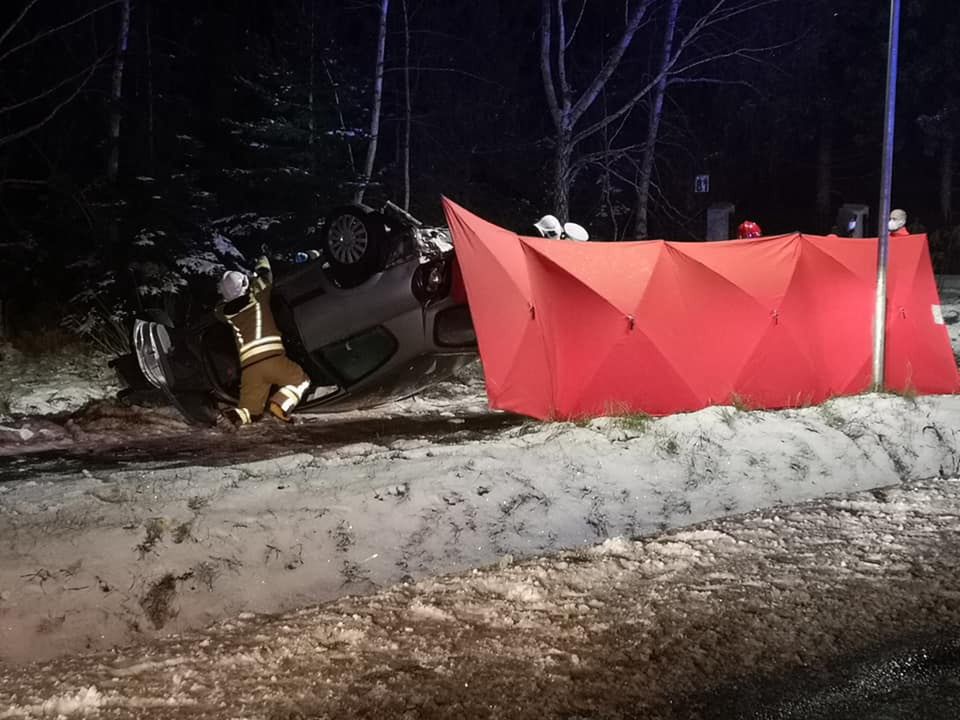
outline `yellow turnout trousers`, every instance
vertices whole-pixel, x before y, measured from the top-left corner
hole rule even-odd
[[[302,398],[310,383],[309,379],[301,367],[284,355],[276,355],[256,362],[242,369],[240,395],[237,412],[243,424],[247,424],[262,415],[269,395],[271,404],[277,406],[271,410],[280,417],[286,419]],[[270,391],[275,386],[279,388],[270,397]]]

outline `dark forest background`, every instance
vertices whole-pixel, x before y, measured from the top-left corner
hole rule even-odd
[[[546,211],[580,222],[599,240],[651,237],[695,241],[704,238],[706,206],[726,200],[737,206],[733,223],[754,218],[768,234],[790,231],[829,232],[842,202],[871,205],[870,233],[877,232],[889,4],[872,0],[379,0],[364,2],[320,0],[5,0],[0,9],[0,295],[7,331],[62,323],[82,333],[125,321],[135,292],[162,300],[204,282],[265,242],[279,248],[306,245],[326,209],[359,198],[374,206],[390,198],[429,224],[442,224],[441,193],[504,227],[526,229]],[[960,250],[953,199],[955,135],[959,129],[958,4],[904,0],[892,203],[907,210],[912,230],[928,232],[938,272],[960,272]],[[381,84],[376,81],[381,18],[385,17]],[[710,174],[710,192],[693,192],[697,174]],[[372,173],[363,172],[376,129]]]

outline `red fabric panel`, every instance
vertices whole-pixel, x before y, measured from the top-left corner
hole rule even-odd
[[[455,243],[455,251],[461,268],[483,365],[488,398],[491,406],[541,418],[548,417],[552,412],[549,402],[550,377],[545,368],[546,362],[540,328],[531,313],[532,299],[528,275],[522,249],[516,235],[500,228],[444,200],[444,208]]]
[[[625,243],[579,243],[520,236],[487,223],[445,199],[444,203],[477,332],[491,405],[541,418],[575,417],[632,412],[668,414],[736,400],[756,408],[778,408],[818,403],[832,396],[866,391],[871,383],[877,240],[795,235],[712,243],[629,242]],[[889,388],[922,392],[956,392],[960,383],[945,326],[936,324],[931,306],[938,303],[925,235],[891,240],[886,377]]]
[[[940,303],[932,268],[926,234],[891,237],[888,273],[887,328],[885,354],[885,384],[889,388],[906,392],[929,393],[952,393],[958,391],[955,359],[951,350],[948,331],[944,324],[936,322],[934,310]]]
[[[571,274],[558,270],[558,265],[534,250],[527,255],[534,296],[543,300],[536,304],[536,316],[543,329],[549,372],[553,380],[549,405],[553,417],[577,417],[628,412],[644,402],[653,408],[658,398],[669,397],[671,404],[682,402],[692,406],[697,405],[697,395],[685,382],[654,340],[647,336],[633,314],[623,312],[594,288]],[[645,289],[640,287],[620,288],[620,301],[632,294],[635,304]],[[574,243],[554,242],[560,246],[569,246],[572,254],[576,254]],[[651,381],[659,387],[656,396],[649,395]],[[647,253],[651,265],[660,266],[655,257]],[[647,246],[657,254],[657,246]]]

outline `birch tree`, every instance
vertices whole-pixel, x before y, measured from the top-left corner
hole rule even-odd
[[[575,150],[583,138],[577,138],[577,128],[605,85],[615,73],[642,21],[653,4],[653,0],[639,0],[629,15],[624,30],[600,69],[587,84],[586,88],[577,96],[569,80],[567,54],[576,34],[577,26],[568,31],[563,0],[541,0],[540,67],[548,107],[555,131],[554,170],[552,187],[555,212],[563,222],[569,217],[569,194],[573,179],[573,162]],[[591,136],[607,126],[603,125],[590,132]]]
[[[653,91],[653,96],[650,107],[646,141],[644,146],[636,189],[636,201],[634,235],[635,239],[645,239],[648,235],[648,217],[649,193],[653,172],[656,149],[667,86],[667,67],[671,59],[678,15],[682,0],[669,0],[664,32],[663,47],[657,81]]]
[[[411,41],[407,0],[402,0],[404,36],[404,66],[403,70],[404,84],[404,113],[402,147],[403,181],[403,209],[409,211],[410,207],[411,184],[410,177],[411,155],[411,142],[412,108],[410,72],[410,47]]]
[[[354,196],[354,202],[361,203],[367,188],[373,175],[380,130],[380,122],[383,94],[383,82],[385,58],[387,21],[389,8],[389,0],[380,0],[379,26],[372,103],[370,129],[366,157],[359,186]]]
[[[307,45],[308,49],[307,109],[308,115],[308,148],[310,172],[315,175],[317,169],[316,144],[317,146],[316,101],[316,4],[315,0],[308,0],[307,17],[307,24],[309,36]]]
[[[669,51],[664,53],[659,68],[639,82],[627,81],[620,68],[639,31],[645,26],[659,6],[657,0],[635,0],[624,5],[624,24],[613,45],[595,71],[579,81],[580,91],[571,80],[571,52],[578,28],[590,1],[582,0],[571,25],[566,8],[569,0],[541,0],[540,51],[540,68],[548,109],[554,128],[554,154],[552,180],[554,211],[563,221],[568,217],[570,193],[578,173],[584,168],[582,147],[589,141],[597,141],[607,127],[625,127],[638,105],[651,101],[651,96],[663,82],[663,90],[676,83],[723,82],[719,78],[701,75],[724,59],[763,51],[768,48],[724,47],[709,50],[703,40],[722,26],[781,0],[713,0],[681,30],[676,19],[665,24],[673,26]],[[602,90],[614,79],[620,87],[630,88],[619,104],[600,116],[589,114]],[[653,116],[658,127],[662,107],[662,103]],[[673,0],[666,4],[668,14],[674,11]],[[608,152],[622,154],[625,150],[613,147]],[[652,152],[656,141],[646,143]],[[597,162],[595,153],[590,161]]]
[[[148,164],[151,173],[155,170],[156,151],[154,95],[153,83],[154,79],[151,22],[152,10],[149,0],[144,5],[144,19],[146,63],[147,109],[147,142]]]
[[[120,4],[121,12],[117,43],[111,78],[110,109],[108,135],[108,145],[109,149],[107,167],[107,178],[110,183],[116,183],[119,169],[121,106],[124,68],[129,38],[131,11],[131,0],[121,0]]]

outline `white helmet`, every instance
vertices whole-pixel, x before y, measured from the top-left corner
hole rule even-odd
[[[249,279],[247,275],[239,271],[231,270],[224,273],[219,284],[219,291],[224,301],[229,302],[243,296],[247,291],[249,287]]]
[[[907,217],[905,211],[901,209],[895,209],[891,211],[888,223],[888,228],[890,232],[894,232],[904,227],[906,224]]]
[[[564,230],[561,224],[555,216],[549,214],[544,216],[538,221],[534,225],[543,237],[559,238]]]
[[[563,225],[564,237],[576,241],[589,241],[589,234],[584,227],[576,223],[568,222]]]

